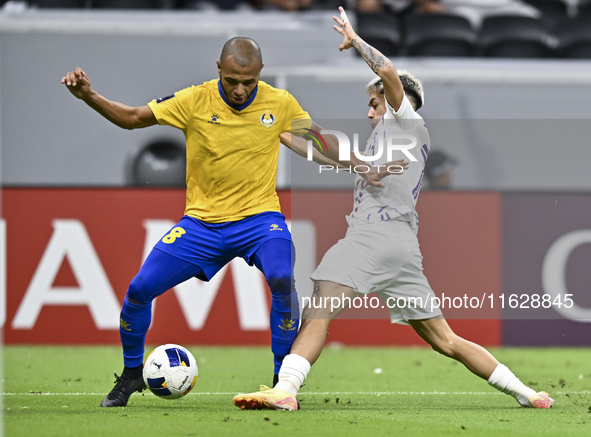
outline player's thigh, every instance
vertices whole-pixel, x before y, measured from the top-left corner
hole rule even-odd
[[[404,243],[405,257],[396,274],[391,279],[376,284],[374,289],[390,310],[391,323],[408,323],[412,320],[421,320],[432,319],[441,315],[441,311],[436,303],[436,296],[423,272],[422,257],[417,238],[407,225],[403,230],[401,239]]]
[[[168,232],[156,243],[155,248],[170,255],[200,267],[202,271],[198,278],[206,281],[211,279],[220,269],[236,255],[232,252],[228,253],[224,245],[223,224],[208,224],[188,216],[184,216],[179,223]]]
[[[344,310],[351,306],[352,301],[356,297],[356,293],[354,289],[344,285],[329,281],[320,280],[314,282],[314,291],[311,297],[307,297],[303,298],[302,303],[304,307],[302,319],[307,320],[318,319],[329,320],[333,319]]]
[[[264,275],[272,291],[279,289],[284,290],[291,290],[293,286],[293,269],[295,258],[295,249],[291,240],[283,238],[272,238],[265,241],[256,251],[252,257],[252,262]]]
[[[235,256],[241,257],[250,265],[260,262],[263,255],[268,255],[280,257],[288,266],[293,264],[292,257],[295,262],[295,253],[292,253],[291,240],[291,234],[285,221],[285,217],[280,212],[264,212],[233,223],[227,229],[224,233],[224,244],[231,249]],[[282,245],[266,244],[268,242],[274,240],[286,240],[289,244]],[[266,262],[270,261],[267,257]]]
[[[350,228],[344,238],[340,240],[326,252],[320,264],[310,277],[314,280],[326,280],[349,286],[361,294],[368,294],[380,290],[387,284],[395,280],[401,267],[404,263],[411,248],[411,241],[407,241],[407,236],[403,235],[404,227],[408,228],[406,222],[391,221],[383,222]]]
[[[152,249],[138,273],[131,282],[126,295],[128,300],[134,303],[140,304],[149,302],[169,289],[190,278],[195,276],[199,276],[202,272],[200,267],[170,255],[158,249]]]

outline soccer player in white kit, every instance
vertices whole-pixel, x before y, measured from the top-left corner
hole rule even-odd
[[[345,37],[340,50],[354,47],[378,76],[367,85],[370,109],[368,115],[374,130],[368,141],[365,153],[367,157],[376,155],[380,140],[386,145],[391,138],[405,134],[414,137],[416,145],[391,157],[395,159],[406,156],[411,162],[404,174],[383,178],[384,187],[368,186],[358,174],[356,179],[354,209],[347,219],[349,227],[346,236],[329,250],[312,276],[315,286],[311,304],[304,308],[301,327],[289,355],[285,357],[279,373],[279,382],[271,389],[262,385],[259,392],[236,395],[233,400],[234,404],[242,409],[259,409],[296,410],[300,407],[295,397],[314,363],[320,355],[327,335],[329,323],[352,302],[357,295],[375,292],[385,302],[404,299],[411,304],[402,308],[389,304],[392,323],[410,324],[415,330],[435,351],[461,362],[474,374],[488,381],[491,386],[514,397],[524,407],[549,408],[554,402],[546,392],[536,392],[522,383],[507,367],[500,363],[485,349],[456,335],[445,321],[439,308],[423,304],[435,296],[423,272],[422,257],[417,239],[418,219],[415,207],[420,189],[430,143],[428,132],[424,122],[416,110],[422,106],[424,97],[421,83],[410,74],[397,71],[391,61],[356,35],[342,7],[341,18],[333,17],[338,24],[335,29]],[[296,149],[305,147],[305,140],[283,136],[282,140]],[[376,157],[375,165],[386,161],[388,156]],[[336,309],[331,306],[337,297],[342,304]]]

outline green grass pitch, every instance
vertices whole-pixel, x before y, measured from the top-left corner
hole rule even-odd
[[[240,411],[231,402],[234,393],[258,390],[258,383],[270,384],[272,375],[270,348],[235,348],[191,347],[199,366],[199,378],[193,391],[183,399],[172,401],[162,400],[151,394],[134,394],[126,408],[99,408],[100,401],[112,387],[114,371],[120,372],[122,366],[119,347],[11,347],[3,347],[3,420],[5,436],[159,436],[262,436],[266,435],[361,436],[403,435],[408,436],[591,436],[591,350],[570,348],[552,349],[493,349],[492,353],[534,389],[550,391],[557,403],[549,410],[521,409],[513,398],[500,394],[457,363],[425,348],[327,348],[313,369],[299,397],[302,409],[296,412],[270,411]]]

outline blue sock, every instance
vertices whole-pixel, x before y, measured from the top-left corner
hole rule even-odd
[[[274,355],[274,373],[278,375],[282,364],[284,357],[288,355],[297,334],[299,326],[299,316],[297,294],[295,291],[287,295],[280,293],[272,293],[272,305],[270,315],[272,338],[272,351]]]
[[[124,367],[135,367],[139,366],[143,363],[144,347],[146,334],[151,322],[151,313],[152,303],[142,304],[135,304],[130,302],[125,298],[120,318],[120,336],[123,347]]]
[[[299,304],[293,278],[293,268],[295,260],[295,251],[291,241],[283,239],[272,239],[264,243],[256,252],[253,257],[253,263],[264,273],[272,294],[272,303],[270,315],[270,325],[272,337],[272,351],[274,355],[274,373],[278,374],[284,357],[289,353],[298,331],[299,325]]]

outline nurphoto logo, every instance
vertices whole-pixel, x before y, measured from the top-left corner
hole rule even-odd
[[[387,172],[394,174],[399,174],[403,173],[404,169],[401,165],[375,165],[374,163],[382,158],[384,154],[384,149],[386,152],[386,162],[390,162],[394,160],[393,156],[395,152],[401,152],[405,158],[412,162],[418,160],[408,151],[417,146],[417,138],[409,133],[388,132],[383,136],[379,136],[368,149],[365,153],[359,151],[359,134],[353,133],[353,153],[359,160],[370,163],[377,168],[378,173],[383,166]],[[323,130],[319,133],[307,128],[307,133],[303,136],[307,141],[307,160],[312,162],[314,142],[321,151],[327,151],[327,146],[322,135],[332,135],[337,138],[339,146],[339,161],[350,161],[351,157],[351,142],[346,134],[337,130]],[[370,165],[363,165],[351,166],[345,169],[329,165],[319,165],[319,172],[336,170],[336,172],[345,171],[359,173],[368,173],[371,169]]]

